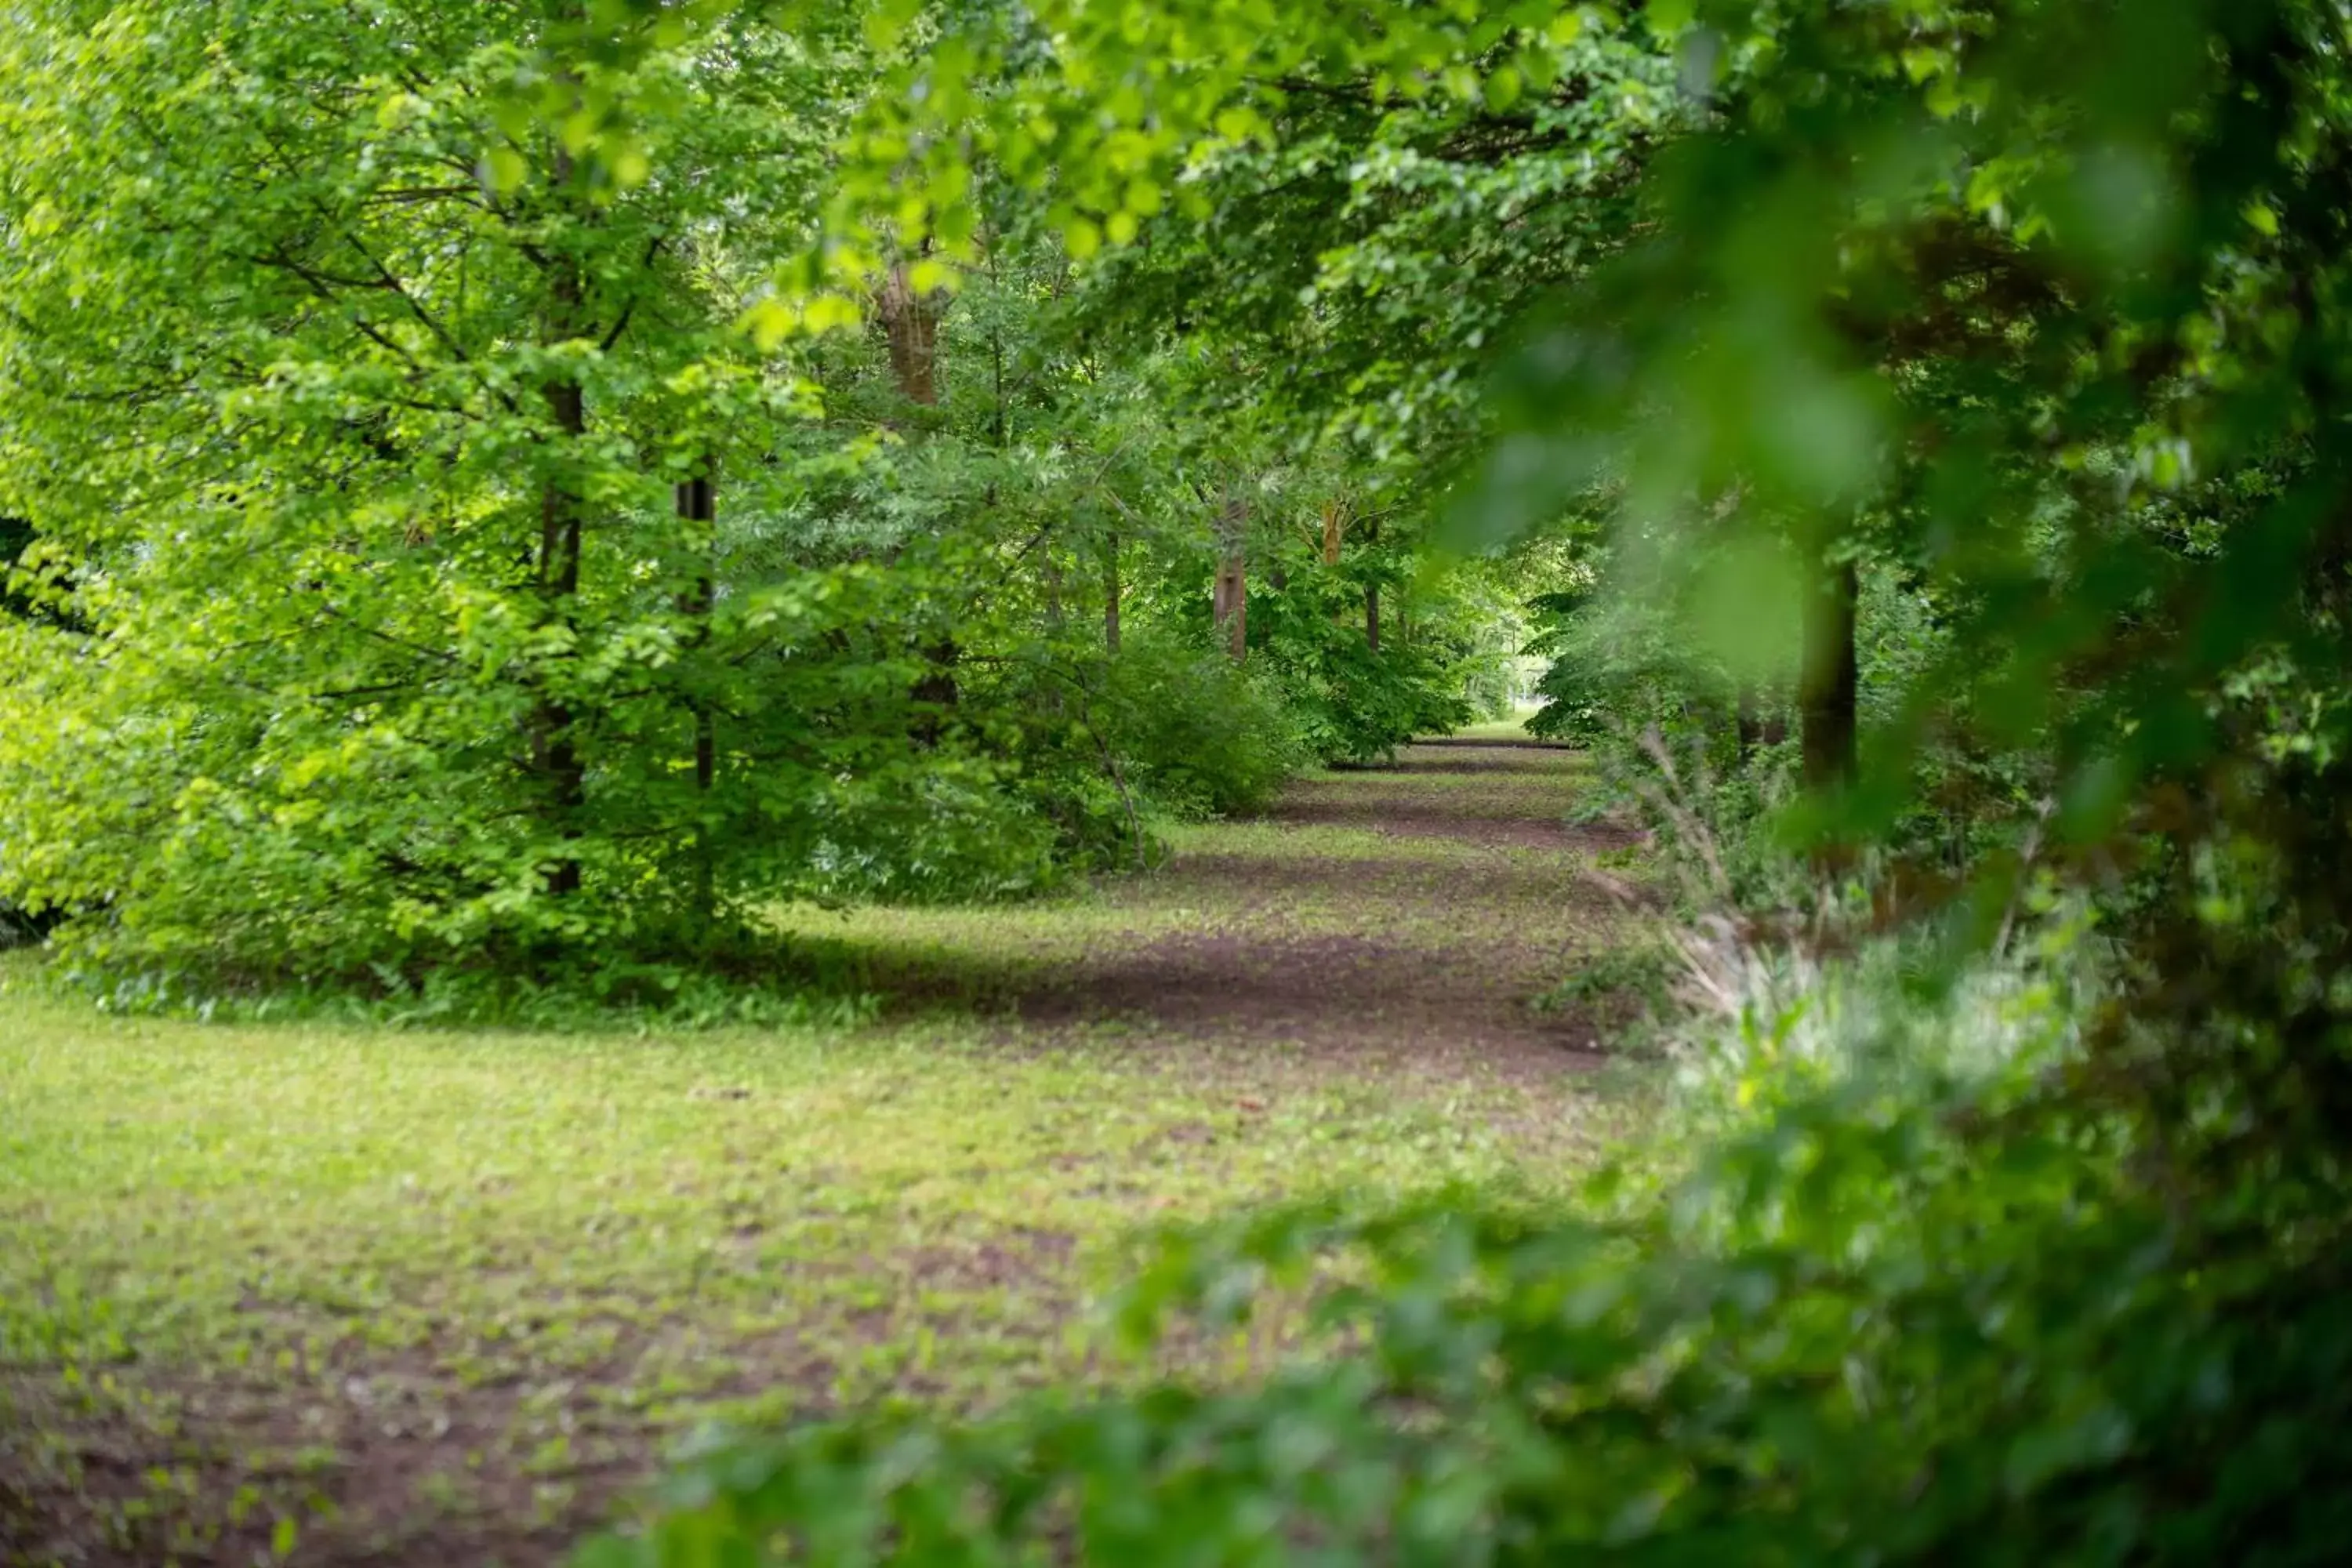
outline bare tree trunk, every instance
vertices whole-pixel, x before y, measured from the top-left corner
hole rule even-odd
[[[907,264],[902,260],[891,266],[877,293],[877,307],[887,331],[893,373],[901,395],[911,403],[931,407],[939,402],[938,332],[943,302],[937,293],[918,293],[912,287]],[[961,693],[955,671],[961,651],[951,635],[922,650],[928,669],[913,689],[913,698],[938,710],[917,719],[916,735],[921,745],[935,746],[944,731],[946,711],[957,706]]]
[[[1229,656],[1238,664],[1246,658],[1246,563],[1245,546],[1248,509],[1246,500],[1228,492],[1216,521],[1216,532],[1222,555],[1213,592],[1213,615],[1216,625],[1225,631]]]
[[[1119,536],[1115,530],[1107,535],[1103,569],[1105,597],[1104,628],[1106,650],[1115,655],[1121,649],[1121,607],[1122,589],[1119,563]]]
[[[891,266],[877,293],[877,309],[886,329],[893,374],[902,395],[919,405],[934,405],[939,402],[937,338],[942,302],[936,294],[919,294],[911,287],[908,265],[903,260]]]
[[[715,720],[708,703],[697,696],[688,701],[694,722],[693,760],[698,816],[695,852],[695,908],[706,922],[716,915],[715,857],[708,815],[716,770]],[[715,490],[713,479],[707,473],[676,486],[675,510],[679,519],[692,527],[707,563],[715,535]],[[715,596],[714,582],[708,566],[681,603],[682,612],[698,623],[691,640],[698,647],[707,641]]]
[[[571,621],[580,585],[585,506],[574,482],[558,473],[542,483],[541,536],[535,562],[536,585],[550,620]],[[579,837],[579,816],[584,805],[584,768],[574,732],[575,716],[562,699],[547,691],[543,677],[529,728],[533,766],[543,785],[548,814],[566,843]],[[576,340],[583,329],[584,283],[577,259],[565,255],[550,258],[542,339],[551,347]],[[561,374],[541,388],[559,447],[558,467],[579,453],[586,429],[584,394],[576,378]],[[546,889],[563,897],[577,891],[583,879],[581,863],[568,849],[546,871]],[[553,183],[559,193],[572,181],[572,159],[559,144],[553,155]]]
[[[1335,500],[1327,504],[1323,513],[1322,550],[1324,563],[1336,567],[1339,563],[1341,542],[1346,516],[1345,502]]]
[[[1800,705],[1803,774],[1810,787],[1831,787],[1852,781],[1858,767],[1858,661],[1855,644],[1858,568],[1853,559],[1822,562],[1805,607],[1803,663]]]
[[[1246,583],[1244,557],[1236,553],[1222,558],[1213,591],[1213,613],[1215,623],[1225,632],[1228,654],[1237,662],[1244,658],[1246,650]]]

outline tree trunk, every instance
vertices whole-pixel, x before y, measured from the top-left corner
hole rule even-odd
[[[1813,788],[1833,787],[1852,781],[1858,766],[1858,662],[1855,645],[1858,569],[1853,559],[1822,563],[1805,607],[1803,664],[1801,696],[1802,766],[1805,782]]]
[[[1225,556],[1220,563],[1213,592],[1213,612],[1215,624],[1224,631],[1229,655],[1237,662],[1246,656],[1246,584],[1244,557],[1237,553]]]
[[[584,395],[577,380],[562,374],[541,387],[559,446],[558,472],[542,482],[541,535],[536,559],[536,584],[550,620],[571,621],[579,588],[585,507],[575,483],[560,473],[561,463],[577,454],[586,432]],[[547,814],[566,843],[579,836],[579,816],[584,805],[584,769],[574,733],[575,717],[562,700],[548,691],[543,675],[530,725],[531,762],[543,787]],[[552,348],[574,341],[583,327],[584,284],[576,258],[558,255],[549,259],[548,305],[542,327],[542,339]],[[578,891],[583,870],[576,856],[567,850],[547,869],[546,889],[560,897]],[[559,192],[571,182],[572,157],[559,146],[553,159],[554,184]]]
[[[1121,643],[1121,605],[1122,589],[1119,563],[1119,535],[1114,531],[1107,536],[1103,570],[1105,598],[1104,631],[1106,650],[1113,655],[1119,651]]]
[[[1322,541],[1323,561],[1328,565],[1339,565],[1346,512],[1344,502],[1335,500],[1328,504],[1324,510]]]
[[[1245,545],[1248,502],[1229,493],[1216,521],[1216,534],[1222,554],[1213,592],[1213,614],[1215,624],[1225,631],[1228,653],[1237,664],[1246,657],[1246,566]]]
[[[695,695],[688,703],[693,717],[693,763],[697,799],[697,822],[695,833],[695,908],[706,922],[716,916],[715,855],[708,816],[716,767],[715,720],[708,702]],[[677,485],[675,510],[680,521],[691,526],[707,562],[715,534],[715,495],[713,479],[707,474]],[[690,641],[698,647],[707,641],[715,596],[714,581],[707,569],[680,604],[683,612],[697,624]]]
[[[938,331],[943,301],[937,293],[918,293],[911,286],[908,265],[903,260],[892,265],[876,296],[887,333],[893,373],[900,394],[910,403],[932,407],[939,402]],[[951,634],[925,647],[922,655],[929,668],[911,692],[915,700],[939,710],[918,718],[914,731],[920,744],[935,746],[944,732],[946,712],[961,701],[955,669],[961,652]]]
[[[937,337],[941,306],[937,294],[919,294],[912,289],[907,264],[902,260],[892,265],[877,294],[877,308],[886,330],[894,376],[903,397],[920,405],[936,405],[939,400]]]

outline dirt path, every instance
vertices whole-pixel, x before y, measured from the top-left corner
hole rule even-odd
[[[1550,1077],[1601,1060],[1601,1020],[1580,1014],[1539,1013],[1528,1005],[1613,937],[1623,911],[1584,871],[1596,860],[1626,852],[1634,836],[1623,830],[1567,824],[1582,766],[1573,752],[1526,745],[1446,743],[1409,746],[1391,766],[1333,773],[1296,784],[1263,822],[1200,829],[1182,837],[1176,858],[1158,874],[1109,889],[1108,902],[1131,918],[1115,940],[1093,943],[1019,991],[1018,1012],[1032,1026],[1122,1023],[1162,1046],[1205,1040],[1299,1058],[1328,1068],[1375,1068],[1424,1077]]]
[[[986,909],[797,910],[788,920],[802,941],[834,945],[854,984],[880,997],[892,1022],[930,1010],[992,1017],[1008,1035],[1043,1044],[1116,1045],[1167,1061],[1300,1088],[1365,1079],[1449,1093],[1472,1084],[1557,1082],[1602,1060],[1616,1015],[1540,1011],[1529,1004],[1622,939],[1628,915],[1602,872],[1636,854],[1635,835],[1619,827],[1570,825],[1588,765],[1578,753],[1528,743],[1451,742],[1410,745],[1389,765],[1325,772],[1295,783],[1265,817],[1176,828],[1170,862],[1148,873],[1110,878],[1069,898]]]

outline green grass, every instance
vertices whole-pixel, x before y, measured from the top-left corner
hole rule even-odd
[[[30,1500],[24,1535],[135,1553],[292,1548],[297,1561],[455,1551],[465,1560],[543,1561],[690,1424],[712,1416],[772,1419],[884,1394],[971,1405],[1044,1379],[1101,1374],[1083,1304],[1153,1226],[1335,1186],[1400,1189],[1496,1177],[1564,1185],[1624,1111],[1575,1077],[1492,1071],[1473,1053],[1416,1055],[1426,1006],[1470,1008],[1494,988],[1497,1020],[1603,917],[1560,896],[1572,852],[1528,870],[1528,852],[1343,826],[1238,824],[1185,830],[1172,870],[1034,906],[982,910],[790,911],[787,927],[837,945],[899,999],[880,1025],[640,1038],[230,1026],[101,1017],[18,983],[0,1003],[0,1478]],[[1241,965],[1203,982],[1215,994],[1268,985],[1268,1007],[1352,974],[1362,947],[1366,999],[1303,994],[1304,1012],[1157,1017],[1192,992],[1155,993],[1151,956]],[[1433,799],[1496,812],[1496,780],[1339,774],[1309,785],[1348,804],[1367,789],[1408,813]],[[1143,963],[1143,1005],[1026,1020],[1009,1002],[1060,981],[1105,990]],[[1374,981],[1493,948],[1522,967],[1448,972],[1459,992],[1384,994]],[[1520,783],[1550,802],[1561,776]]]
[[[1516,709],[1506,718],[1472,724],[1455,731],[1456,738],[1476,740],[1512,740],[1528,738],[1526,721],[1540,710],[1541,704],[1528,704]]]

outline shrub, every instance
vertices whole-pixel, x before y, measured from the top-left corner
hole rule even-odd
[[[1098,709],[1103,731],[1129,779],[1154,808],[1179,817],[1240,815],[1262,808],[1290,776],[1311,760],[1295,719],[1265,675],[1235,667],[1224,655],[1168,640],[1135,637],[1108,663]]]
[[[1326,762],[1368,763],[1382,758],[1417,736],[1449,733],[1473,720],[1478,710],[1467,693],[1497,662],[1493,653],[1479,647],[1474,626],[1436,613],[1407,637],[1402,626],[1391,627],[1377,649],[1370,646],[1362,625],[1362,587],[1355,582],[1316,574],[1251,607],[1252,664],[1273,683],[1296,716],[1299,737],[1315,758]]]

